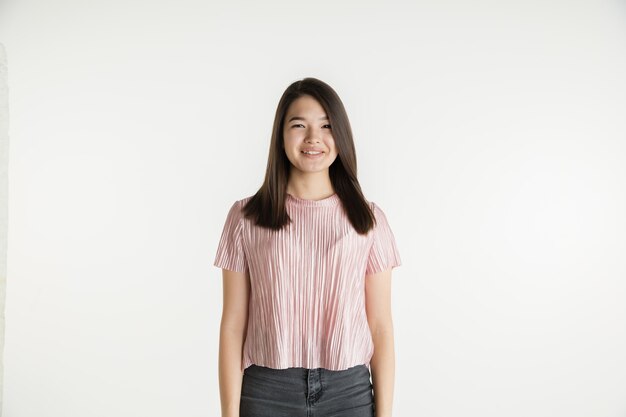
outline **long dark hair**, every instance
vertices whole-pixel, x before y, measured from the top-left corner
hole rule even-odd
[[[316,99],[324,109],[329,119],[338,155],[329,168],[329,176],[333,187],[354,229],[361,234],[366,234],[374,225],[375,217],[361,190],[357,177],[357,164],[352,132],[345,108],[337,93],[327,84],[316,78],[308,77],[294,82],[287,87],[278,103],[273,126],[268,160],[264,182],[243,208],[244,217],[252,219],[257,225],[275,230],[279,230],[291,221],[286,210],[286,191],[291,165],[283,147],[283,129],[285,116],[290,104],[301,96],[308,95]]]

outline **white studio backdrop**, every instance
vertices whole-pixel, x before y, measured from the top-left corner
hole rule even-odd
[[[0,5],[0,40],[6,52],[10,117],[8,236],[2,417],[219,416],[217,365],[222,295],[221,271],[211,265],[228,208],[234,200],[254,193],[263,179],[273,118],[280,94],[293,81],[311,75],[331,84],[343,99],[352,124],[359,161],[359,179],[367,197],[385,209],[404,263],[394,271],[393,292],[396,357],[395,416],[437,417],[623,417],[626,413],[626,82],[626,5],[618,1],[504,1],[328,2],[78,1],[10,0]]]
[[[7,258],[8,212],[8,104],[7,77],[6,56],[4,47],[0,42],[0,352],[2,352],[4,344],[4,331],[5,319],[4,321],[6,286]],[[3,358],[0,356],[0,387],[2,386],[3,370]],[[2,393],[0,390],[0,413],[1,415]]]

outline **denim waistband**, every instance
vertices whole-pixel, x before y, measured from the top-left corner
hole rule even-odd
[[[288,377],[306,379],[313,373],[323,373],[327,376],[339,376],[350,375],[356,373],[363,372],[363,369],[369,371],[365,364],[361,364],[353,366],[344,370],[331,370],[324,368],[315,368],[291,367],[282,369],[272,368],[254,364],[244,369],[244,373],[262,373],[266,375],[284,376]]]

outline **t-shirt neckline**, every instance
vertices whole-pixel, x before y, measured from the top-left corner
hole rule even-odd
[[[333,206],[337,204],[340,200],[337,194],[335,193],[328,197],[318,200],[303,199],[292,195],[287,193],[286,201],[301,206],[307,206],[311,207],[322,206]]]

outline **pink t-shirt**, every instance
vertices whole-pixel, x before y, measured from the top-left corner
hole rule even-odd
[[[294,367],[315,368],[320,367],[331,370],[342,370],[364,363],[369,369],[374,347],[366,315],[364,286],[366,275],[402,265],[393,233],[381,208],[369,201],[378,223],[365,235],[359,235],[350,223],[337,194],[321,200],[306,200],[287,194],[286,209],[293,222],[277,232],[258,226],[243,216],[241,209],[252,196],[236,201],[229,210],[214,261],[216,267],[248,273],[251,285],[247,333],[243,349],[242,370],[253,364],[278,369]]]

